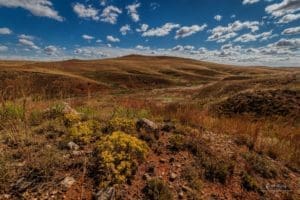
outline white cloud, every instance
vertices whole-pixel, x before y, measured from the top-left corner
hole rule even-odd
[[[142,24],[140,28],[136,29],[137,32],[144,32],[148,30],[149,26],[150,25],[144,24]]]
[[[9,28],[3,27],[5,28],[0,28],[0,36],[1,34],[4,35],[8,35],[12,33],[12,32]]]
[[[25,39],[29,40],[33,40],[36,38],[34,36],[23,34],[22,34],[17,37],[20,39]]]
[[[110,42],[120,42],[120,39],[112,36],[110,34],[108,37],[107,35],[107,40]]]
[[[101,6],[105,6],[107,4],[107,0],[100,0],[100,4]]]
[[[286,15],[281,18],[279,18],[281,19],[277,22],[281,24],[288,23],[289,23],[296,20],[300,19],[300,13],[296,14],[288,14]]]
[[[244,43],[258,40],[259,38],[261,41],[268,40],[270,38],[271,38],[275,35],[272,35],[273,30],[268,32],[264,32],[260,34],[254,34],[250,33],[244,34],[240,36],[233,41],[238,42],[242,42]]]
[[[217,21],[221,21],[222,20],[222,16],[221,15],[218,15],[214,16],[214,19]]]
[[[293,35],[300,34],[300,26],[296,27],[294,27],[285,29],[282,33],[284,35]]]
[[[202,31],[208,26],[205,24],[201,25],[203,26],[195,25],[189,27],[185,26],[180,28],[180,29],[176,31],[176,34],[175,39],[187,37],[192,35],[200,31]]]
[[[265,9],[266,12],[276,17],[280,17],[287,14],[294,13],[300,10],[300,1],[298,0],[281,0],[283,1],[279,3],[275,3],[268,6]]]
[[[58,55],[59,51],[58,48],[52,45],[50,45],[44,48],[44,52],[48,55]]]
[[[131,27],[127,24],[123,26],[120,28],[121,35],[122,34],[123,35],[127,35],[127,32],[131,30]]]
[[[244,29],[249,29],[252,31],[250,32],[255,32],[259,30],[259,25],[261,24],[257,21],[249,21],[241,22],[238,20],[234,22],[229,24],[226,26],[218,26],[211,30],[211,34],[212,33],[208,38],[208,41],[211,41],[224,42],[236,36],[237,36],[237,33],[235,33]]]
[[[8,47],[3,45],[0,45],[0,52],[4,52],[8,50]]]
[[[100,39],[96,40],[96,43],[101,43],[102,41],[103,40]]]
[[[19,43],[32,49],[39,50],[37,49],[41,49],[36,45],[35,44],[33,41],[27,39],[19,39]]]
[[[85,5],[78,3],[76,3],[73,7],[73,11],[79,16],[77,17],[84,18],[90,18],[96,21],[99,20],[98,12],[100,12],[97,9],[92,7],[93,6],[88,6],[86,7]]]
[[[150,50],[150,47],[146,47],[141,45],[137,45],[135,48],[139,50]]]
[[[0,0],[0,6],[2,6],[12,8],[22,8],[32,13],[33,15],[42,17],[46,17],[57,20],[58,21],[63,21],[63,17],[61,17],[58,13],[53,7],[53,5],[51,1],[47,0]]]
[[[296,39],[281,39],[277,42],[273,44],[275,46],[279,48],[286,48],[292,50],[298,50],[300,47],[300,39],[298,38]]]
[[[126,8],[128,12],[128,13],[131,17],[134,22],[138,22],[140,19],[140,17],[137,11],[137,10],[140,6],[142,4],[138,3],[133,3],[135,4],[128,5]]]
[[[245,5],[246,4],[253,4],[258,2],[261,0],[243,0],[243,2],[241,2]]]
[[[89,40],[93,40],[95,38],[92,36],[84,34],[83,36],[82,34],[82,38],[89,41]]]
[[[171,23],[167,23],[161,27],[153,28],[146,31],[141,35],[144,37],[160,37],[164,36],[169,35],[169,34],[172,30],[180,27],[180,25],[178,24]]]
[[[101,21],[109,23],[114,24],[117,22],[117,19],[120,13],[121,15],[122,11],[122,10],[114,6],[107,6],[103,11],[101,15]]]

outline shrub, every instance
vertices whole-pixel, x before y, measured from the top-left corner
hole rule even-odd
[[[243,145],[247,146],[250,150],[253,150],[254,146],[254,142],[249,135],[245,135],[245,134],[243,135],[238,135],[235,140],[235,143],[238,145]]]
[[[43,112],[42,112],[38,110],[34,110],[30,113],[29,117],[29,121],[30,125],[36,126],[42,123],[44,118],[43,116]]]
[[[207,163],[203,163],[203,165],[205,169],[205,178],[211,181],[218,181],[223,184],[225,184],[228,177],[233,174],[233,170],[234,166],[231,163],[223,161],[219,161],[212,159],[210,159]]]
[[[108,124],[107,131],[105,131],[109,133],[115,131],[131,132],[135,130],[135,120],[127,118],[118,117],[114,117],[116,118],[111,119]]]
[[[69,136],[70,136],[72,140],[86,143],[90,141],[92,137],[97,130],[98,129],[100,129],[97,122],[94,120],[90,120],[83,122],[79,122],[74,124],[69,127]]]
[[[100,167],[104,172],[103,182],[104,186],[108,184],[114,184],[123,183],[129,180],[135,172],[137,168],[139,162],[144,160],[149,150],[149,148],[146,143],[140,140],[121,131],[117,131],[108,136],[104,137],[98,144],[98,155],[100,163]]]
[[[241,177],[242,182],[242,186],[248,191],[258,191],[259,189],[259,188],[256,182],[253,177],[251,177],[248,173],[244,172],[242,175],[242,179]]]
[[[11,102],[7,102],[1,107],[0,108],[0,120],[16,120],[18,119],[23,120],[24,116],[24,112],[25,112],[22,106],[16,104]]]
[[[260,155],[258,155],[254,153],[247,153],[242,156],[247,160],[253,170],[258,174],[264,178],[275,178],[277,175],[277,171],[273,165],[273,164],[264,157]]]
[[[170,144],[170,149],[173,151],[180,151],[185,149],[186,148],[186,144],[185,137],[183,135],[177,134],[175,134],[171,136],[169,140]]]
[[[159,200],[172,200],[173,198],[172,192],[171,192],[169,188],[161,179],[155,178],[148,181],[146,186],[143,190],[144,193],[146,198],[144,199]]]
[[[188,182],[189,187],[198,191],[200,190],[203,184],[201,179],[199,171],[196,167],[191,166],[187,166],[189,167],[184,168],[181,174],[181,177]]]

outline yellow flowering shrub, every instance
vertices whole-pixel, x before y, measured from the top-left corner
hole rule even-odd
[[[118,184],[126,182],[135,172],[137,168],[139,162],[143,161],[148,153],[149,148],[145,142],[140,140],[137,138],[120,131],[117,131],[103,138],[98,144],[100,167],[104,172],[105,177],[103,177],[103,181],[101,186],[106,186],[109,184]]]
[[[72,139],[76,141],[87,142],[88,142],[92,139],[91,138],[95,132],[98,127],[96,122],[92,120],[90,120],[88,121],[80,122],[73,124],[69,127],[69,134]]]
[[[109,127],[110,131],[118,131],[131,132],[135,130],[135,120],[128,118],[119,117],[115,117],[109,121]]]
[[[64,120],[66,125],[69,126],[76,123],[80,122],[81,118],[81,117],[78,113],[72,112],[64,114]]]

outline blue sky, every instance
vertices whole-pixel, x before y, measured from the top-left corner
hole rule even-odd
[[[89,59],[113,57],[135,53],[140,54],[181,56],[210,61],[243,65],[299,66],[300,60],[300,0],[165,0],[0,0],[0,59],[58,60],[74,58]]]

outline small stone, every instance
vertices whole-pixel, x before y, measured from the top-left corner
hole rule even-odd
[[[84,154],[84,152],[80,151],[75,151],[77,150],[73,151],[72,150],[72,155],[75,156],[80,156]]]
[[[187,186],[182,186],[182,190],[186,192],[189,192],[193,190]]]
[[[99,200],[114,200],[116,195],[115,188],[111,187],[110,187],[106,189],[101,189],[96,195],[96,199]]]
[[[67,176],[67,178],[66,176],[62,182],[60,183],[67,188],[69,188],[76,182],[74,178],[72,177]]]
[[[79,145],[78,145],[72,141],[67,144],[67,145],[70,150],[78,150],[79,149]]]
[[[178,195],[179,199],[183,199],[184,198],[184,194],[181,190]]]
[[[161,158],[159,161],[161,163],[166,163],[166,159]]]
[[[177,174],[173,173],[171,173],[169,179],[171,180],[169,181],[173,181],[177,178]]]
[[[148,173],[146,173],[143,175],[143,179],[147,181],[148,181],[152,178],[151,177]]]

